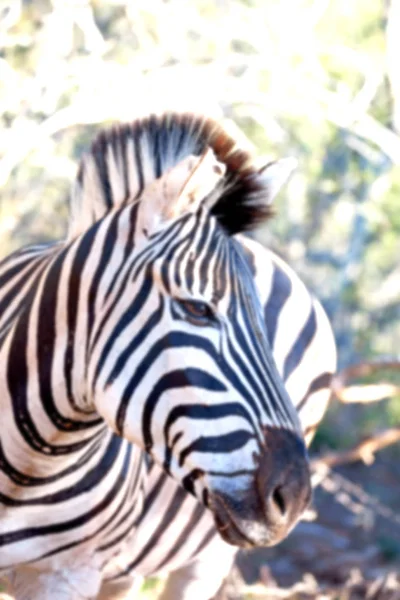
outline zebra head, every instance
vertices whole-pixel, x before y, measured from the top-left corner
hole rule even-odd
[[[278,161],[258,170],[220,127],[209,121],[186,116],[169,115],[163,118],[151,118],[101,134],[81,166],[73,198],[71,238],[95,223],[97,240],[88,261],[97,278],[96,307],[88,343],[87,394],[98,412],[119,435],[142,447],[172,476],[210,508],[223,539],[238,546],[270,545],[284,538],[310,502],[311,490],[307,455],[298,417],[276,368],[266,334],[261,304],[241,246],[232,235],[251,228],[271,216],[270,201],[292,169],[292,161]]]

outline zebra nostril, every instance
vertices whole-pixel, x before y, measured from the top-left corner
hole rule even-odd
[[[309,500],[309,487],[304,481],[298,481],[291,473],[291,476],[275,485],[269,492],[266,489],[266,494],[262,500],[264,515],[271,527],[289,531],[305,508]]]
[[[311,496],[311,483],[307,456],[304,444],[300,437],[288,430],[270,428],[266,433],[266,448],[261,457],[257,480],[257,485],[261,510],[267,526],[273,531],[276,540],[282,539],[293,527],[309,503]]]
[[[283,493],[282,487],[283,486],[279,485],[273,491],[271,499],[274,505],[276,506],[282,517],[284,517],[286,512],[286,504],[285,499]]]

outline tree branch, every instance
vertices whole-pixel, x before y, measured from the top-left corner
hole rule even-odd
[[[338,400],[344,403],[368,403],[382,400],[396,395],[400,393],[400,386],[387,382],[381,382],[377,384],[371,384],[348,386],[346,383],[352,379],[370,376],[382,370],[391,371],[400,371],[400,360],[396,358],[385,359],[374,362],[364,362],[349,366],[333,377],[332,384],[332,392]]]
[[[364,440],[351,449],[335,452],[329,452],[311,461],[312,466],[317,468],[321,465],[331,467],[347,463],[356,462],[360,460],[369,465],[373,463],[375,458],[375,454],[377,451],[400,441],[400,427],[395,427],[376,434]]]

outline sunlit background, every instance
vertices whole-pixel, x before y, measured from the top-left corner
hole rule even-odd
[[[0,0],[0,251],[2,256],[23,244],[63,237],[66,230],[68,192],[79,158],[99,128],[108,122],[123,121],[164,109],[191,110],[218,118],[259,157],[275,158],[294,155],[300,163],[297,171],[276,203],[277,217],[256,235],[288,261],[322,301],[332,321],[338,345],[341,368],[363,360],[373,361],[398,354],[400,335],[400,0],[89,0]],[[335,404],[317,437],[316,451],[349,447],[362,437],[388,427],[400,426],[400,402],[398,394],[376,405],[343,407]],[[378,550],[396,562],[400,555],[400,522],[395,539],[378,543]],[[394,447],[378,460],[397,465],[400,454]],[[389,493],[384,498],[396,512],[400,507]],[[374,476],[363,475],[372,493]],[[400,470],[390,474],[399,489]]]

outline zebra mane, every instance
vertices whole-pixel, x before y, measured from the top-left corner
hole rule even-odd
[[[237,142],[215,121],[192,115],[168,113],[160,117],[153,116],[127,124],[117,125],[110,129],[101,132],[95,140],[88,154],[82,159],[71,197],[71,205],[68,237],[72,238],[88,229],[91,225],[114,208],[138,198],[147,186],[181,161],[191,155],[201,156],[208,147],[212,149],[218,161],[225,165],[225,174],[219,197],[210,210],[230,235],[253,227],[273,215],[273,211],[268,200],[268,182],[252,163],[250,154],[237,147]]]

